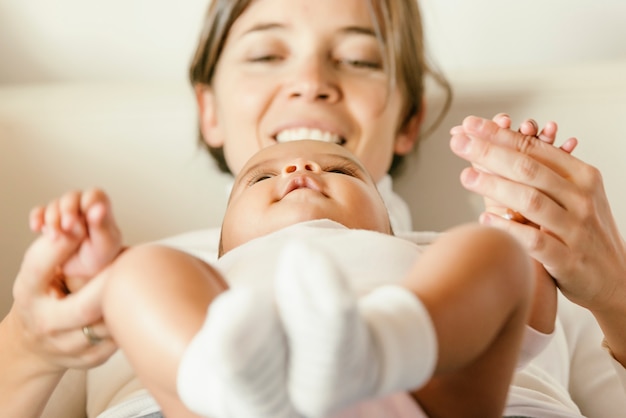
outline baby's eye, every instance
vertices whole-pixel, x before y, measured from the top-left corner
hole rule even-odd
[[[247,186],[251,186],[265,180],[272,178],[273,176],[269,174],[261,174],[251,177],[250,179],[247,184],[249,185]]]
[[[329,173],[333,173],[351,176],[352,177],[356,177],[356,172],[352,169],[348,167],[332,167],[325,170],[325,171]]]

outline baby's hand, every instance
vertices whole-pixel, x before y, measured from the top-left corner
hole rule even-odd
[[[46,206],[34,208],[30,215],[30,226],[32,230],[47,236],[53,241],[62,234],[78,247],[76,251],[60,268],[69,291],[76,291],[88,280],[99,272],[112,261],[120,252],[122,248],[121,233],[114,220],[109,199],[105,193],[97,188],[84,191],[75,191],[67,193],[61,197],[52,201]],[[59,245],[63,245],[58,239]]]
[[[526,119],[519,126],[518,131],[524,135],[533,136],[544,142],[553,145],[555,141],[558,130],[558,125],[553,121],[548,121],[543,128],[539,132],[539,127],[537,123],[534,119]],[[495,115],[492,120],[502,128],[510,129],[511,125],[511,118],[506,114],[500,113]],[[578,144],[577,139],[572,137],[567,139],[559,148],[568,153],[572,153]]]

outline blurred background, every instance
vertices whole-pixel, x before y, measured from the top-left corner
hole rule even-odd
[[[25,83],[55,81],[144,80],[185,79],[186,71],[208,0],[120,0],[98,1],[70,0],[1,0],[0,5],[0,83]],[[626,3],[622,0],[501,0],[421,0],[429,48],[434,59],[445,72],[487,69],[504,69],[533,66],[555,66],[626,57]]]

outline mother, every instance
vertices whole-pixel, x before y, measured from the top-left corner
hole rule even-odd
[[[204,140],[224,168],[236,173],[254,151],[275,141],[297,139],[303,136],[340,142],[358,156],[377,181],[393,215],[396,232],[408,229],[408,213],[393,193],[387,172],[393,172],[404,156],[415,147],[423,114],[423,78],[429,71],[425,62],[419,12],[414,2],[403,0],[318,0],[215,0],[211,6],[191,71],[200,110],[200,129]],[[126,400],[140,388],[121,356],[110,357],[116,347],[109,339],[92,347],[86,340],[82,327],[96,323],[93,329],[100,338],[107,335],[105,323],[101,323],[99,300],[101,283],[93,282],[67,296],[57,280],[55,267],[66,262],[69,255],[56,253],[38,239],[28,250],[15,283],[15,304],[0,325],[0,407],[6,415],[24,417],[43,415],[73,417],[94,416]],[[516,200],[520,185],[552,198],[557,192],[574,194],[577,181],[567,178],[574,186],[563,191],[563,182],[542,180],[549,174],[579,173],[583,163],[550,147],[527,153],[519,151],[524,135],[497,129],[487,120],[475,127],[467,121],[462,137],[479,146],[459,146],[458,136],[453,147],[468,158],[502,177],[479,174],[476,181],[470,183],[472,170],[464,178],[467,186],[514,209],[546,228],[536,232],[486,216],[497,225],[508,228],[527,244],[538,260],[547,264],[565,293],[575,296],[577,302],[602,316],[601,301],[614,300],[616,289],[623,289],[625,248],[614,225],[607,236],[600,224],[588,224],[589,232],[597,246],[578,253],[588,255],[584,264],[572,264],[573,256],[555,256],[554,247],[581,248],[591,242],[585,237],[559,237],[559,232],[570,228],[573,217],[559,217]],[[534,393],[551,401],[535,410],[537,416],[546,416],[547,411],[564,410],[576,417],[577,409],[590,416],[610,416],[626,404],[624,392],[614,384],[617,374],[607,362],[610,357],[599,349],[600,341],[593,341],[587,347],[577,334],[568,334],[574,306],[563,303],[559,318],[563,341],[572,352],[585,352],[600,365],[593,373],[596,384],[591,385],[579,378],[585,371],[573,355],[546,386],[535,386],[537,375],[530,373],[523,382],[515,382],[513,390],[530,380],[532,387],[523,387],[520,393]],[[502,155],[538,166],[534,181],[505,173],[499,163]],[[620,311],[609,327],[599,318],[612,349],[623,362],[624,344],[616,330],[626,321],[626,313]],[[605,280],[591,292],[580,292],[589,270],[608,270],[614,274],[594,277]],[[551,246],[536,247],[525,237],[541,233],[559,242]],[[608,261],[595,257],[601,244],[611,248],[616,257]],[[601,190],[587,199],[598,206],[606,202]],[[217,231],[208,246],[217,249]],[[99,367],[85,374],[75,369],[86,369],[104,363]],[[596,323],[583,322],[596,331]],[[579,376],[574,382],[566,381],[571,376]],[[622,365],[616,365],[620,373],[625,373]]]

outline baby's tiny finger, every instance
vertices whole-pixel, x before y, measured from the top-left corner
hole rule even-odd
[[[541,140],[549,144],[553,144],[555,140],[558,129],[556,122],[552,121],[548,121],[537,137]]]
[[[577,147],[578,143],[578,139],[574,137],[570,137],[572,138],[567,139],[560,148],[561,149],[566,152],[569,153],[573,152],[573,150]]]
[[[521,123],[519,128],[519,132],[525,135],[534,136],[536,136],[539,130],[539,128],[537,122],[533,119],[527,119]]]
[[[497,113],[492,119],[492,121],[496,123],[499,127],[505,129],[509,129],[511,125],[511,119],[509,115],[505,113]]]

